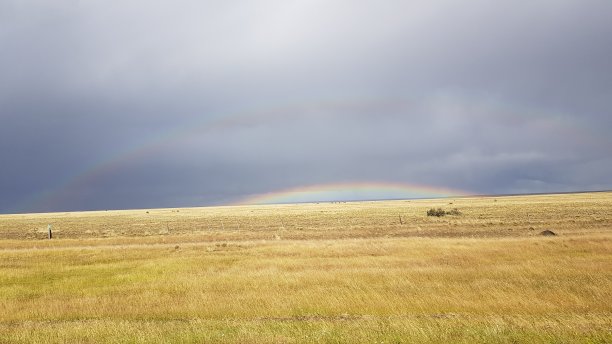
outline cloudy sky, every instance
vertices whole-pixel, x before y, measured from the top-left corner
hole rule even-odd
[[[460,190],[476,194],[552,192],[612,189],[612,2],[608,0],[456,1],[452,0],[422,1],[285,0],[281,1],[0,0],[0,213],[210,205],[231,203],[259,194],[314,185],[363,182],[391,183]]]

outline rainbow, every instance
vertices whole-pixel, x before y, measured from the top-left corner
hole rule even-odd
[[[343,182],[339,183],[322,184],[294,187],[272,192],[254,195],[241,199],[233,205],[273,204],[298,203],[306,203],[324,201],[347,201],[370,200],[401,199],[434,198],[456,196],[466,196],[474,194],[464,190],[403,183],[377,182]]]
[[[339,99],[289,103],[274,107],[264,106],[239,109],[232,113],[223,113],[209,114],[186,126],[173,128],[159,135],[146,138],[120,150],[101,157],[87,165],[73,171],[62,179],[26,199],[16,203],[10,211],[18,212],[38,208],[51,208],[58,204],[63,204],[67,201],[74,202],[87,189],[106,176],[119,172],[126,166],[169,149],[178,142],[197,136],[220,130],[227,130],[237,127],[249,127],[264,123],[280,121],[289,121],[307,114],[311,117],[343,116],[355,109],[371,109],[376,112],[386,113],[396,111],[410,102],[408,98],[374,97],[362,97],[357,98]],[[451,190],[429,186],[380,182],[353,182],[297,187],[245,198],[242,203],[270,203],[297,200],[367,198],[410,198],[436,196],[458,195],[466,192],[459,190]],[[506,117],[541,117],[539,125],[548,126],[556,123],[566,130],[568,136],[573,135],[589,138],[594,137],[575,127],[577,123],[566,123],[565,117],[549,116],[545,114],[526,113],[504,108],[502,104],[494,104],[506,113]]]

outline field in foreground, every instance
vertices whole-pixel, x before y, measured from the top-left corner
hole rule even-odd
[[[612,342],[612,192],[579,194],[348,203],[89,212],[0,216],[0,342],[194,342],[387,342],[555,342]],[[426,217],[427,208],[459,209],[459,216]],[[47,223],[54,226],[55,239],[45,240]],[[538,235],[547,228],[559,235],[551,237]]]

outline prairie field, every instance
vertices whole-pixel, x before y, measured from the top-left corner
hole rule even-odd
[[[612,192],[593,193],[362,202],[244,206],[0,215],[0,343],[405,343],[612,343]],[[430,208],[440,208],[452,213],[439,217],[426,215]],[[47,225],[53,228],[53,239],[48,239]],[[540,235],[545,229],[555,232],[554,236]]]

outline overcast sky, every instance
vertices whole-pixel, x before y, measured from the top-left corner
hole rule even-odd
[[[338,1],[204,1],[0,0],[0,213],[210,205],[230,203],[249,196],[300,186],[359,181],[404,183],[458,189],[480,194],[551,192],[612,189],[612,0]]]

